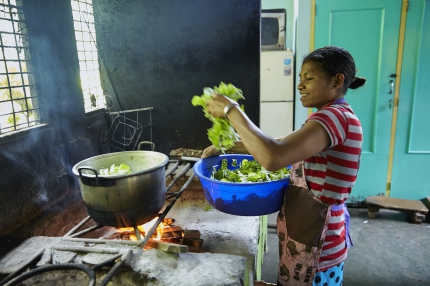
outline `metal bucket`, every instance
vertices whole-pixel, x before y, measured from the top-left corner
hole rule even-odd
[[[163,206],[165,201],[166,184],[165,175],[165,167],[169,161],[168,157],[162,153],[151,151],[124,151],[122,152],[110,153],[89,158],[78,163],[73,167],[72,171],[79,179],[80,191],[88,213],[95,221],[102,225],[112,226],[117,228],[124,227],[133,227],[147,222],[153,219],[159,212]],[[103,168],[109,168],[112,164],[119,165],[122,163],[130,166],[131,173],[116,175],[99,175],[99,170]]]

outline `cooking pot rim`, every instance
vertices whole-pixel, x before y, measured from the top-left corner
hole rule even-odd
[[[154,167],[146,169],[125,174],[111,175],[101,175],[97,174],[97,176],[102,178],[109,179],[115,179],[133,176],[139,175],[144,173],[148,173],[161,168],[168,164],[169,160],[168,156],[160,152],[152,151],[140,150],[135,151],[125,151],[115,152],[93,156],[76,163],[72,169],[72,171],[75,175],[79,177],[78,169],[82,167],[93,167],[89,164],[86,164],[87,162],[105,158],[107,157],[116,156],[120,154],[129,155],[133,155],[134,152],[136,156],[147,154],[156,154],[166,158],[164,161],[158,165]],[[92,178],[96,178],[96,174],[85,174],[85,177]],[[120,162],[125,164],[127,162]]]

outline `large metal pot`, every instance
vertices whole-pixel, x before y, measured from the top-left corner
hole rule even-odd
[[[106,225],[116,227],[133,227],[147,222],[153,219],[159,212],[163,206],[165,201],[166,184],[165,175],[165,166],[169,160],[167,156],[161,153],[152,151],[124,151],[122,152],[110,153],[89,158],[78,163],[72,168],[73,172],[79,179],[81,195],[85,204],[88,214],[97,222],[102,225]],[[109,168],[112,164],[119,165],[122,163],[130,166],[132,172],[127,174],[103,176],[98,174],[101,168]]]

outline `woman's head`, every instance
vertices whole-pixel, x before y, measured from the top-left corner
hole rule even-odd
[[[348,88],[354,89],[363,85],[366,80],[355,76],[355,64],[351,55],[344,49],[336,47],[323,47],[312,52],[304,58],[300,72],[300,82],[297,87],[301,95],[300,100],[304,107],[313,107],[319,109],[336,99],[342,98]]]
[[[366,81],[365,79],[360,77],[356,77],[356,68],[355,63],[353,58],[348,51],[340,47],[327,46],[322,48],[317,49],[307,55],[303,60],[303,64],[307,62],[311,62],[315,63],[317,68],[318,68],[330,78],[334,77],[337,74],[343,74],[344,80],[342,87],[340,90],[342,95],[344,95],[348,88],[355,89],[359,87],[363,86]]]

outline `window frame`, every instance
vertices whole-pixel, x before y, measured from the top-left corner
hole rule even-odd
[[[25,130],[42,124],[40,113],[40,107],[33,71],[29,49],[27,30],[25,23],[25,19],[21,0],[2,0],[0,4],[0,20],[2,27],[0,33],[0,82],[5,80],[5,85],[0,85],[0,96],[5,95],[3,99],[0,97],[0,137]],[[2,128],[2,122],[14,121]],[[16,56],[11,52],[16,49]],[[12,43],[7,43],[8,39]],[[2,111],[3,108],[7,109]]]

